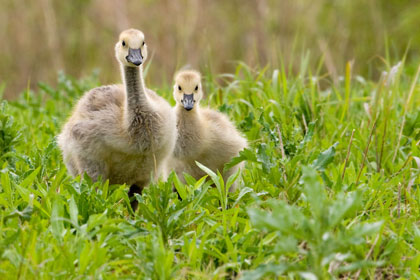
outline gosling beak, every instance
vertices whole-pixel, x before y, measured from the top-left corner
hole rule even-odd
[[[126,57],[127,61],[137,66],[141,65],[143,61],[143,57],[141,53],[141,49],[135,49],[129,48],[129,51],[127,56]]]
[[[187,111],[189,111],[193,109],[194,103],[195,102],[193,96],[195,94],[184,94],[183,96],[182,103],[184,107]]]

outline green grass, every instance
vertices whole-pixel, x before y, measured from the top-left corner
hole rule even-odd
[[[390,73],[375,83],[351,74],[351,65],[347,65],[346,75],[335,86],[311,72],[303,61],[299,76],[288,75],[282,70],[254,70],[240,63],[235,74],[222,76],[223,86],[216,84],[211,75],[206,75],[207,101],[212,107],[228,114],[249,140],[250,147],[229,165],[245,160],[246,167],[241,176],[224,183],[218,174],[207,172],[217,187],[212,188],[206,178],[196,181],[189,177],[185,186],[172,174],[167,181],[151,185],[138,198],[139,208],[135,214],[130,211],[126,186],[92,183],[89,178],[73,179],[68,175],[55,141],[55,137],[77,99],[86,90],[98,85],[95,75],[80,82],[60,74],[57,89],[41,83],[39,92],[25,91],[17,101],[8,103],[3,100],[0,110],[0,279],[133,279],[257,279],[290,278],[294,279],[363,278],[419,278],[420,252],[420,175],[420,102],[415,74],[409,66],[385,70]],[[234,193],[225,192],[234,179],[240,180],[240,188]],[[170,100],[170,88],[158,91]],[[173,185],[177,188],[182,200],[172,191]]]

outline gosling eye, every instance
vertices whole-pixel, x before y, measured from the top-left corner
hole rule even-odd
[[[146,45],[145,44],[145,41],[144,40],[142,46]]]
[[[198,84],[195,88],[195,91],[199,90],[198,89]]]
[[[122,42],[122,46],[125,46],[126,44],[124,40]]]
[[[181,92],[182,89],[181,86],[178,86],[178,88]]]

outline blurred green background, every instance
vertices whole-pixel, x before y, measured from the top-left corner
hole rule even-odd
[[[74,0],[70,1],[48,0],[1,0],[0,5],[0,85],[5,86],[4,98],[12,98],[28,87],[36,87],[38,80],[54,84],[59,70],[76,77],[90,74],[95,69],[100,69],[100,79],[102,83],[120,82],[119,72],[114,56],[114,45],[121,30],[130,27],[141,29],[145,33],[150,52],[149,58],[152,62],[147,79],[151,87],[157,87],[171,83],[173,74],[179,68],[188,64],[201,70],[219,74],[234,71],[236,61],[241,60],[253,67],[263,66],[280,67],[283,62],[289,72],[299,68],[303,55],[310,54],[309,64],[314,68],[320,65],[323,75],[336,81],[343,72],[347,61],[353,61],[354,71],[369,78],[375,78],[385,66],[385,60],[395,62],[407,55],[408,62],[414,65],[419,61],[420,37],[420,1],[408,0],[257,0],[142,0]]]

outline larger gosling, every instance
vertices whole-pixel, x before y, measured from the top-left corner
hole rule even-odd
[[[151,90],[145,87],[143,77],[143,64],[147,57],[147,47],[142,31],[130,29],[122,32],[115,47],[115,56],[119,63],[124,84],[104,86],[90,90],[79,100],[72,115],[64,126],[62,131],[58,138],[58,144],[62,152],[65,163],[70,173],[74,176],[86,173],[95,181],[100,177],[109,180],[111,184],[124,184],[133,185],[135,192],[139,192],[152,180],[166,173],[166,161],[173,151],[176,139],[176,129],[175,114],[169,104],[161,97]]]
[[[174,169],[178,176],[183,180],[183,172],[188,173],[196,179],[198,179],[205,175],[204,171],[199,168],[195,162],[199,162],[214,171],[219,170],[223,175],[225,180],[232,174],[236,172],[242,165],[238,165],[223,173],[224,165],[234,157],[239,155],[240,151],[247,147],[247,141],[240,134],[228,117],[223,114],[208,108],[200,108],[199,103],[203,96],[200,73],[192,70],[178,72],[175,77],[175,83],[173,93],[174,98],[176,102],[175,110],[177,118],[177,123],[178,135],[172,163]],[[235,185],[229,190],[233,191],[236,187]]]

